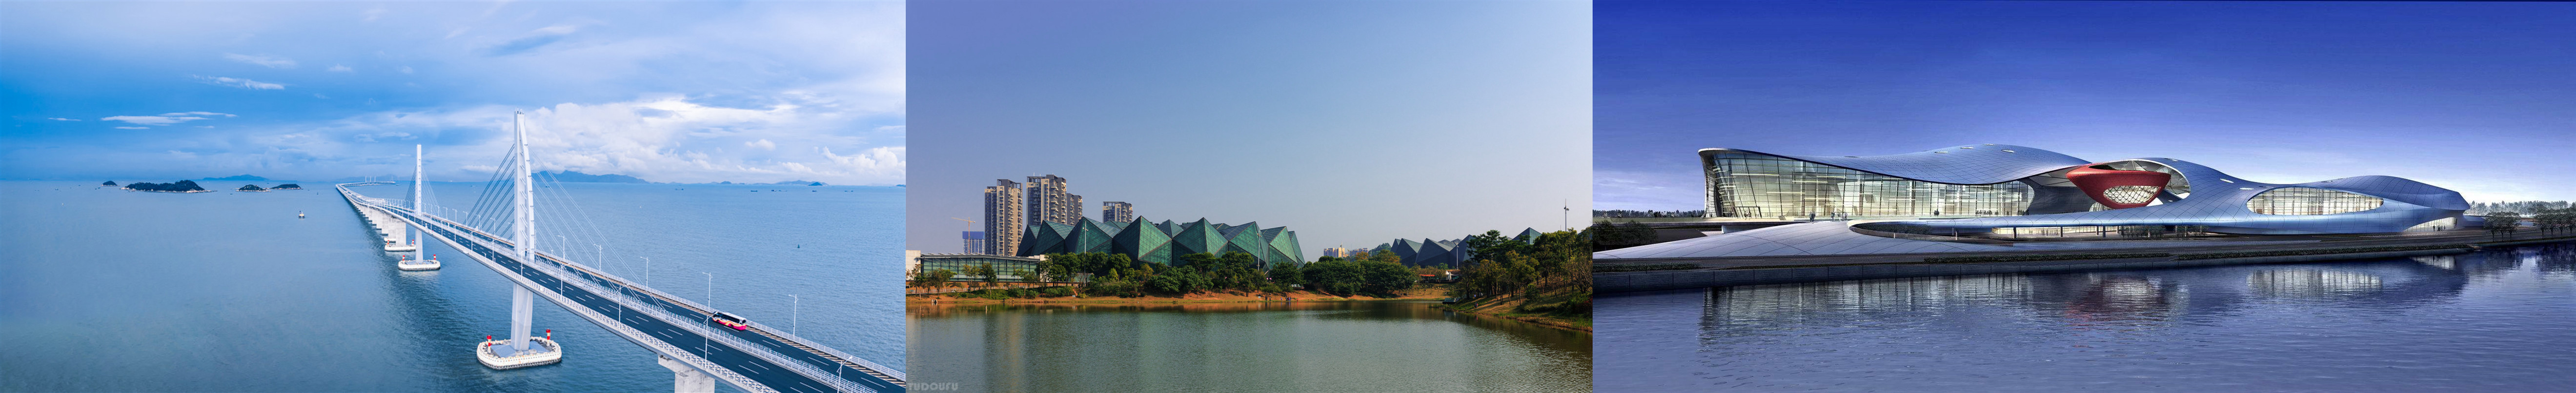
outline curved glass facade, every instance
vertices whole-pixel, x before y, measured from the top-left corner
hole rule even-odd
[[[2300,187],[2286,187],[2264,191],[2247,200],[2247,208],[2255,213],[2271,215],[2321,215],[2367,211],[2380,207],[2385,200],[2377,197],[2335,190]]]
[[[2019,183],[1979,185],[1958,185],[1917,181],[1756,153],[1723,152],[1704,156],[1709,195],[1713,195],[1708,211],[1712,217],[1781,218],[1925,215],[1970,216],[2004,216],[2025,214],[2031,202],[2031,186]]]

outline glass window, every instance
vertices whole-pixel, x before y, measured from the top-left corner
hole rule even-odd
[[[2030,187],[2018,182],[1987,185],[1955,185],[1917,181],[1832,166],[1753,153],[1723,152],[1708,156],[1705,162],[1710,197],[1709,212],[1711,217],[1779,218],[1843,218],[1869,216],[2001,216],[2025,214],[2030,201]]]
[[[2285,187],[2262,192],[2250,199],[2247,204],[2248,209],[2258,214],[2277,215],[2315,215],[2357,212],[2376,209],[2385,202],[2381,198],[2341,191],[2300,187]]]

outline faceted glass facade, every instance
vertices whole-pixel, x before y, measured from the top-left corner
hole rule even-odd
[[[1029,226],[1025,236],[1028,240],[1019,255],[1091,252],[1125,254],[1138,261],[1175,265],[1183,264],[1180,256],[1199,253],[1221,255],[1234,252],[1250,253],[1264,269],[1276,263],[1299,263],[1303,257],[1295,233],[1282,227],[1263,229],[1256,223],[1233,225],[1212,223],[1204,219],[1187,223],[1164,222],[1154,223],[1142,218],[1122,223],[1105,223],[1085,218],[1071,224],[1049,222]]]
[[[2378,208],[2384,203],[2382,198],[2334,190],[2298,187],[2289,187],[2265,191],[2252,197],[2247,203],[2247,208],[2255,213],[2271,215],[2322,215],[2366,211]]]
[[[1949,216],[2004,216],[2025,214],[2030,204],[2032,191],[2029,185],[2018,183],[1959,185],[1925,182],[1868,173],[1850,169],[1754,153],[1724,152],[1705,156],[1706,178],[1713,204],[1707,208],[1712,217],[1780,218],[1938,215]]]

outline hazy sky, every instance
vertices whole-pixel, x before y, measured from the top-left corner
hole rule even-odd
[[[959,252],[958,233],[971,227],[950,217],[981,220],[981,188],[995,180],[1054,174],[1070,179],[1072,193],[1086,196],[1086,216],[1096,218],[1099,201],[1131,201],[1138,215],[1155,220],[1250,222],[1296,230],[1309,259],[1332,246],[1369,247],[1398,237],[1451,239],[1488,230],[1560,227],[1561,206],[1570,201],[1577,223],[1588,208],[1591,125],[1591,16],[1586,2],[1089,2],[925,2],[910,5],[913,47],[912,144],[917,160],[909,179],[909,248],[931,252]]]
[[[507,149],[506,123],[512,110],[527,110],[538,168],[624,174],[671,182],[815,180],[843,184],[900,184],[904,171],[905,10],[899,2],[0,2],[0,106],[10,115],[0,137],[0,178],[91,179],[171,179],[240,174],[307,180],[408,173],[412,144],[427,144],[432,179],[479,182]]]
[[[2154,156],[2193,161],[2259,182],[2296,183],[2363,175],[2399,176],[2458,190],[2474,201],[2576,199],[2576,158],[2576,25],[2576,3],[2088,2],[1602,2],[1597,7],[1597,127],[1594,150],[1596,200],[1603,209],[1701,209],[1704,197],[1695,150],[1710,147],[1742,148],[1781,154],[1881,155],[1976,143],[2017,144],[2099,161]]]

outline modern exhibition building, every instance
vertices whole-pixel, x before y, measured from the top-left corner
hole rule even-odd
[[[2029,240],[2134,237],[2139,234],[2290,235],[2354,234],[2448,229],[2480,225],[2478,217],[2462,215],[2469,205],[2457,191],[2390,176],[2362,176],[2295,184],[2273,184],[2245,180],[2199,164],[2166,157],[2095,161],[2025,146],[1980,144],[1880,156],[1819,156],[1774,154],[1737,149],[1712,148],[1699,151],[1707,189],[1706,210],[1712,220],[1791,222],[1832,220],[1837,228],[1826,230],[1822,222],[1743,231],[1736,239],[1698,239],[1602,252],[1595,257],[1625,258],[1903,252],[1988,251],[1992,243],[1887,242],[1906,233]],[[1817,253],[1817,242],[1845,243],[1849,249]]]
[[[1471,235],[1460,239],[1435,241],[1430,239],[1415,241],[1408,239],[1396,239],[1378,246],[1373,250],[1381,250],[1395,253],[1400,258],[1399,263],[1404,265],[1418,267],[1445,266],[1464,269],[1475,256],[1475,251],[1467,245],[1467,240],[1475,235]],[[1541,234],[1533,228],[1526,228],[1511,239],[1527,243],[1535,243]]]
[[[1139,217],[1123,223],[1104,223],[1086,217],[1070,224],[1050,221],[1028,226],[1019,255],[1035,255],[1090,252],[1124,254],[1136,260],[1172,265],[1181,264],[1180,256],[1198,253],[1221,255],[1234,252],[1243,252],[1254,256],[1263,269],[1278,263],[1296,264],[1304,259],[1295,233],[1282,227],[1260,228],[1257,222],[1238,225],[1211,223],[1205,219],[1184,223],[1165,221],[1158,223]]]

